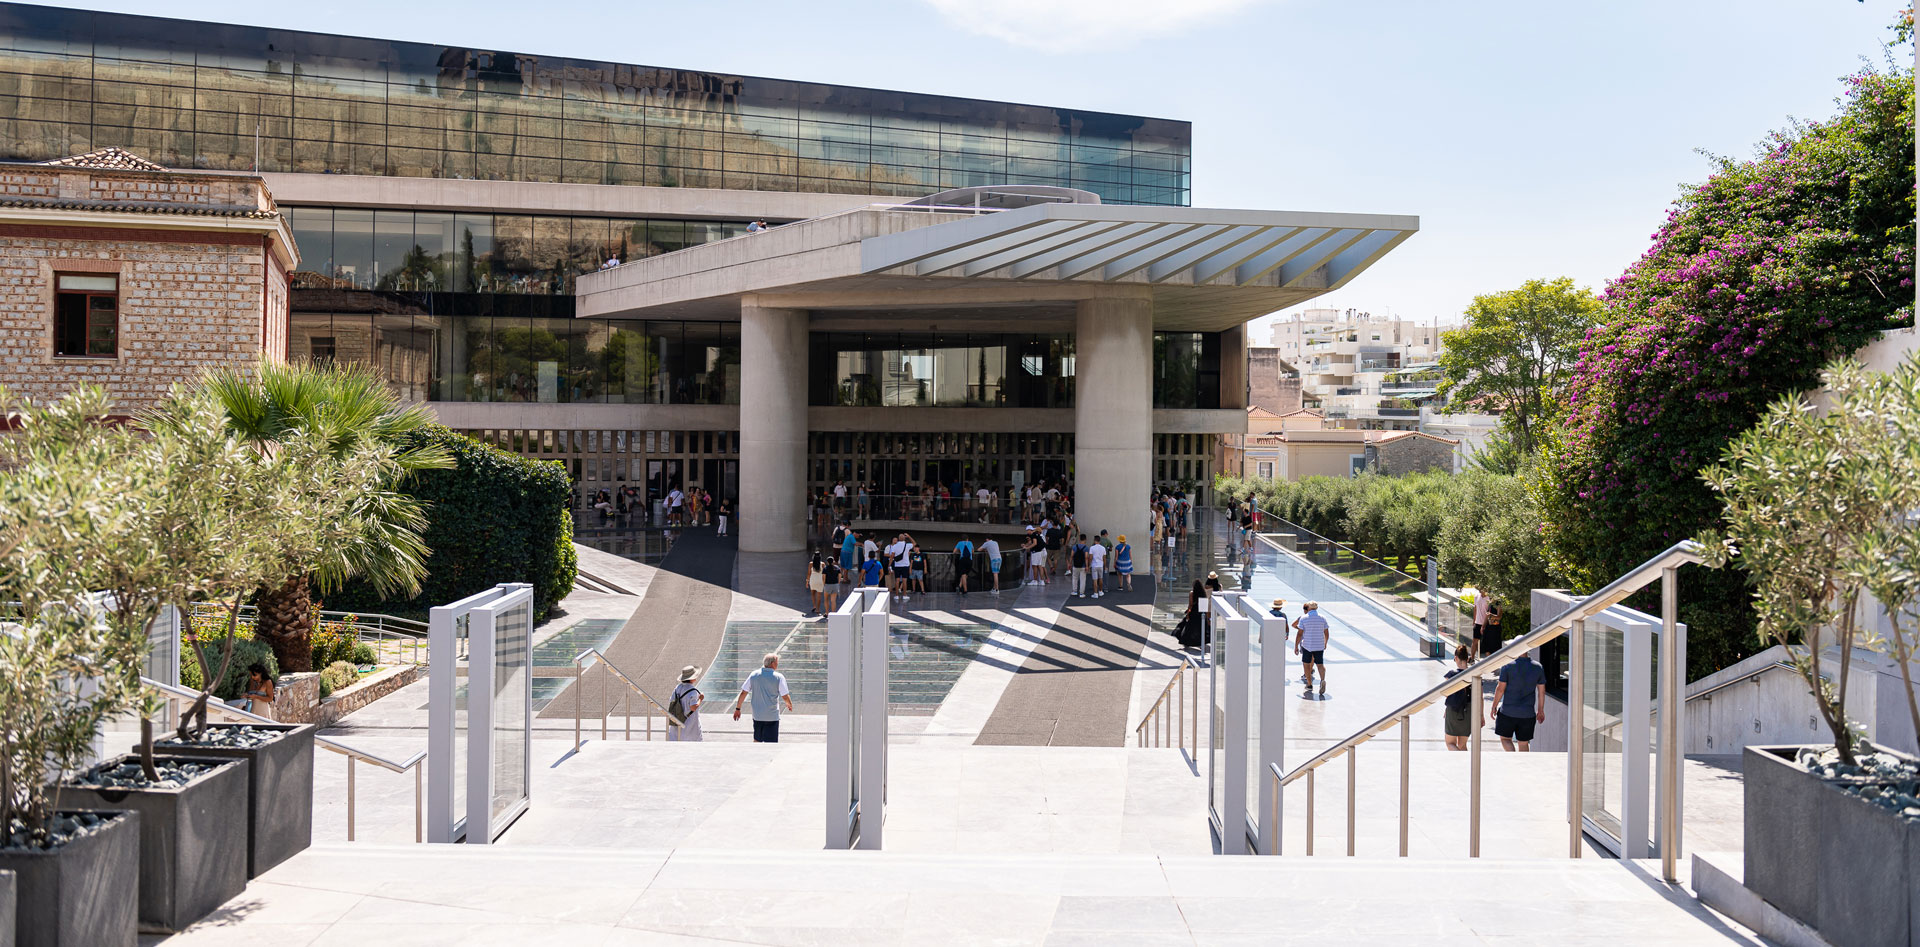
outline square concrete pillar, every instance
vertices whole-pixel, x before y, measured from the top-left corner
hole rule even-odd
[[[741,306],[741,383],[740,428],[741,443],[738,524],[739,545],[742,552],[785,552],[805,549],[808,332],[807,312],[801,310],[759,307],[748,301]]]
[[[1075,438],[1074,497],[1078,528],[1091,536],[1104,528],[1116,536],[1125,535],[1136,550],[1134,561],[1137,573],[1150,573],[1152,557],[1141,553],[1150,547],[1148,527],[1153,435],[1152,311],[1149,299],[1089,299],[1078,304],[1075,347]]]

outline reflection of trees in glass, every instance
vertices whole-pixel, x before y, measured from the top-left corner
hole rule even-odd
[[[427,253],[420,245],[414,244],[403,257],[400,267],[381,276],[375,288],[381,290],[417,290],[432,291],[446,288],[446,260]]]
[[[653,343],[652,337],[629,331],[615,331],[598,355],[609,390],[623,394],[625,403],[650,403],[656,400],[652,394],[653,383],[659,371],[660,359]]]
[[[591,365],[570,365],[567,341],[547,329],[534,327],[496,328],[490,338],[476,334],[470,338],[484,342],[471,347],[470,363],[476,386],[489,393],[487,400],[508,401],[539,401],[539,364],[545,362],[555,364],[559,400],[575,400],[593,395]]]

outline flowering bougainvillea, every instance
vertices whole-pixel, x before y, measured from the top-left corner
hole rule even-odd
[[[1915,231],[1914,88],[1912,72],[1866,72],[1850,77],[1836,117],[1775,133],[1752,161],[1723,161],[1711,177],[1679,198],[1645,254],[1607,288],[1601,324],[1587,334],[1567,392],[1567,421],[1548,441],[1533,489],[1542,511],[1550,567],[1577,587],[1592,591],[1670,545],[1718,522],[1720,504],[1699,475],[1779,394],[1814,387],[1828,358],[1855,350],[1883,329],[1913,324]],[[1759,648],[1742,572],[1690,569],[1681,574],[1682,619],[1690,624],[1690,677],[1707,673]]]

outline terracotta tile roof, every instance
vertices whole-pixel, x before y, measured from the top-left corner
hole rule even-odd
[[[83,154],[41,162],[42,165],[111,170],[165,171],[169,169],[133,153],[116,147],[110,147]]]
[[[281,215],[277,212],[247,208],[152,202],[91,201],[21,197],[0,197],[0,208],[17,208],[51,210],[68,210],[190,216],[259,219],[274,219]]]

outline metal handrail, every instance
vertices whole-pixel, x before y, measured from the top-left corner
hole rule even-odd
[[[621,704],[626,716],[625,739],[631,741],[631,696],[637,693],[646,701],[645,720],[645,740],[652,741],[654,711],[658,710],[664,717],[667,713],[666,708],[598,649],[590,647],[577,654],[573,660],[575,667],[574,681],[575,705],[575,749],[582,745],[581,726],[584,710],[582,675],[594,660],[603,664],[607,671],[628,687],[632,693],[623,696]],[[608,718],[613,712],[610,708],[600,715],[602,741],[608,740]]]
[[[352,621],[357,641],[371,639],[375,644],[390,641],[402,643],[411,653],[411,663],[420,664],[420,649],[428,638],[428,624],[418,621],[385,614],[321,610],[316,613],[324,621],[340,624]],[[216,603],[196,602],[191,605],[190,616],[217,613],[224,616],[230,607]],[[257,625],[257,606],[241,605],[237,613],[239,621]]]
[[[1703,548],[1692,540],[1683,540],[1619,577],[1591,596],[1586,596],[1469,667],[1468,673],[1454,675],[1436,684],[1287,772],[1269,766],[1276,801],[1281,789],[1304,778],[1306,782],[1306,854],[1313,851],[1314,776],[1318,768],[1345,754],[1347,761],[1348,855],[1355,854],[1356,747],[1393,727],[1400,727],[1400,856],[1408,855],[1410,726],[1412,715],[1459,691],[1469,689],[1472,713],[1481,714],[1483,678],[1533,649],[1565,633],[1574,640],[1569,648],[1573,662],[1568,699],[1569,709],[1584,706],[1583,656],[1581,642],[1586,620],[1618,604],[1659,578],[1662,582],[1662,641],[1659,692],[1665,705],[1681,690],[1681,649],[1676,634],[1677,588],[1673,577],[1679,566],[1701,563]],[[1661,793],[1660,843],[1663,877],[1674,881],[1679,837],[1676,786],[1681,774],[1675,754],[1662,752],[1658,777]],[[1479,857],[1482,727],[1477,722],[1470,730],[1469,856]],[[1570,857],[1580,856],[1584,788],[1580,777],[1583,749],[1578,739],[1569,745],[1569,767]],[[1660,747],[1679,746],[1677,712],[1662,713]],[[1268,826],[1270,851],[1279,852],[1277,801]]]
[[[1135,729],[1137,746],[1166,747],[1170,731],[1176,747],[1188,750],[1196,756],[1199,750],[1198,735],[1199,666],[1188,655],[1181,653],[1181,663]],[[1168,699],[1174,692],[1177,684],[1180,692],[1168,710]],[[1190,699],[1186,682],[1190,672],[1194,679]]]
[[[423,804],[422,764],[428,753],[423,749],[401,761],[395,761],[374,753],[316,734],[314,740],[317,746],[346,757],[348,762],[347,775],[347,839],[354,842],[356,834],[356,784],[354,764],[363,761],[395,773],[413,772],[415,777],[415,842],[423,842]],[[222,714],[244,721],[273,724],[285,723],[235,707],[209,695],[207,707],[210,712]],[[142,683],[178,699],[197,700],[201,695],[200,691],[165,683],[142,676]]]

